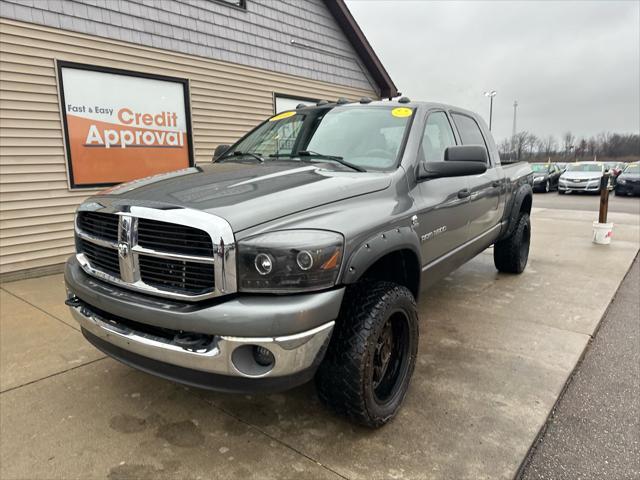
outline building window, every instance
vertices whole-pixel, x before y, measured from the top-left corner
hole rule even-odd
[[[246,0],[215,0],[216,2],[225,4],[239,8],[246,9]]]
[[[316,99],[306,98],[280,94],[274,94],[274,113],[280,113],[284,111],[291,110],[295,110],[299,104],[303,104],[307,106],[315,105],[319,101]]]

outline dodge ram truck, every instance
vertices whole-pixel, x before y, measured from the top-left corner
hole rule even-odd
[[[381,427],[397,413],[408,390],[418,351],[419,322],[416,305],[420,292],[493,244],[494,266],[501,272],[520,274],[527,264],[531,232],[532,172],[527,163],[502,166],[496,146],[484,121],[474,113],[443,104],[414,102],[404,97],[396,101],[322,102],[272,116],[233,144],[216,147],[213,162],[122,184],[87,199],[78,209],[75,220],[76,252],[65,266],[66,300],[86,339],[109,356],[140,370],[192,386],[230,392],[262,392],[288,389],[315,378],[319,399],[333,410],[369,427]]]

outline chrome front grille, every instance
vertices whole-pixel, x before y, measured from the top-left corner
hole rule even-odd
[[[170,259],[140,255],[139,259],[140,273],[142,281],[149,285],[159,288],[175,289],[193,294],[204,294],[211,290],[214,276],[214,265],[180,260]]]
[[[213,245],[210,236],[205,232],[195,228],[147,219],[138,219],[138,245],[152,249],[174,252],[174,253],[190,255],[200,255],[209,257],[213,257]]]
[[[78,252],[83,252],[93,266],[115,277],[120,277],[118,251],[113,248],[102,246],[80,238],[77,243]]]
[[[95,212],[79,212],[77,221],[79,229],[89,234],[106,240],[117,241],[118,237],[118,216],[111,214]]]
[[[127,288],[165,297],[189,300],[198,300],[235,292],[235,248],[233,234],[228,223],[219,217],[202,212],[185,209],[174,209],[164,210],[141,207],[104,208],[100,211],[83,210],[84,204],[76,216],[77,257],[84,270],[91,275]]]

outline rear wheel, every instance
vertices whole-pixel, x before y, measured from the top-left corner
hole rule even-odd
[[[500,272],[511,273],[522,273],[526,266],[528,259],[530,244],[531,227],[529,214],[522,212],[520,215],[514,232],[508,237],[496,243],[493,250],[494,254],[494,265]]]
[[[329,348],[316,376],[317,391],[322,402],[338,413],[345,415],[359,423],[371,427],[380,427],[393,418],[398,411],[405,397],[415,365],[418,345],[418,319],[414,297],[407,288],[388,282],[376,282],[358,285],[350,288],[345,297]]]

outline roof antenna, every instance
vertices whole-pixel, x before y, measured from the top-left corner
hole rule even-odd
[[[398,100],[398,103],[410,103],[411,101],[408,97],[404,96]]]
[[[362,104],[367,104],[372,102],[372,99],[369,97],[363,97],[358,101]]]
[[[351,102],[346,98],[344,97],[340,97],[337,101],[336,103],[339,105],[341,105],[346,104]]]
[[[296,110],[299,109],[307,107],[307,105],[303,103],[299,103],[296,107]]]
[[[327,105],[329,102],[328,101],[323,99],[324,100],[319,100],[316,104],[316,106],[320,106]]]

